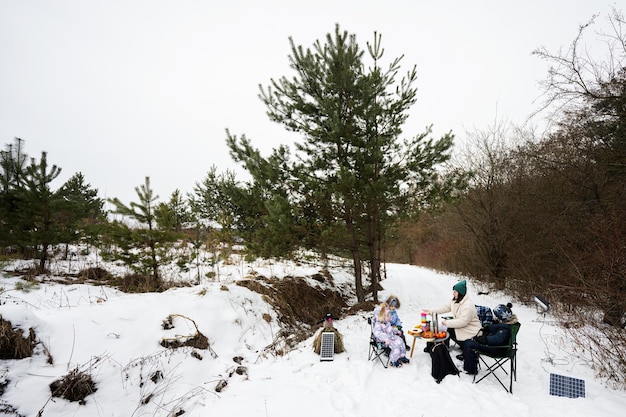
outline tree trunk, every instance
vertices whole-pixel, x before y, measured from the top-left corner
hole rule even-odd
[[[378,287],[380,280],[380,262],[377,255],[377,246],[375,242],[372,242],[368,247],[370,259],[371,277],[371,281],[373,301],[377,304],[379,302],[378,297]]]
[[[353,264],[355,279],[355,289],[358,303],[361,303],[365,301],[365,295],[363,287],[362,278],[362,270],[360,254],[359,250],[358,241],[355,234],[354,226],[350,220],[346,218],[346,224],[351,241],[350,247],[352,255],[353,260]]]
[[[358,303],[361,303],[365,301],[365,295],[363,287],[362,278],[362,270],[360,256],[359,252],[357,247],[357,250],[353,250],[353,262],[355,277],[355,284],[357,300]]]
[[[38,273],[44,273],[47,260],[47,250],[49,246],[49,244],[47,243],[43,243],[42,246],[42,251],[39,258],[39,262]]]
[[[156,283],[159,281],[159,276],[158,271],[159,263],[157,259],[155,242],[151,239],[149,244],[151,255],[151,264],[152,274]]]

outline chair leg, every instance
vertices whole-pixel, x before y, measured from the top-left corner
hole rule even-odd
[[[517,323],[511,325],[511,334],[507,345],[497,346],[492,346],[492,349],[487,352],[478,351],[477,349],[473,350],[478,354],[478,365],[480,369],[481,363],[485,365],[486,374],[481,377],[480,379],[476,380],[477,375],[474,375],[473,382],[478,383],[490,375],[494,376],[500,384],[508,393],[512,393],[513,389],[513,381],[517,379],[517,345],[516,338],[520,325]],[[500,368],[508,377],[509,386],[507,388],[496,372]],[[486,357],[491,358],[494,362],[489,366],[485,360]],[[505,366],[509,360],[510,362],[508,371]]]
[[[389,356],[385,350],[384,348],[380,348],[372,343],[370,343],[370,346],[368,358],[370,360],[374,360],[378,359],[382,365],[386,368],[387,368],[390,360]],[[383,356],[387,356],[387,360],[384,360]]]
[[[492,358],[496,361],[490,366],[488,365],[483,358],[479,354],[479,362],[485,365],[486,370],[486,374],[477,380],[476,379],[476,375],[474,375],[473,383],[478,383],[490,375],[493,375],[500,384],[508,393],[512,393],[512,386],[514,373],[516,372],[515,366],[513,362],[514,358]],[[495,371],[501,369],[510,379],[510,384],[509,388],[506,387],[500,378]],[[508,359],[511,363],[511,368],[509,373],[504,367]]]
[[[515,355],[510,359],[511,363],[510,385],[509,391],[512,395],[513,380],[517,381],[516,380],[517,367],[516,360],[516,355]]]
[[[389,356],[387,356],[384,350],[382,351],[380,351],[377,355],[377,357],[384,368],[387,368],[389,364],[390,358],[389,360]],[[383,356],[386,356],[386,360],[384,360]]]

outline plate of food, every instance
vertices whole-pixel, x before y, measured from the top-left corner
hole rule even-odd
[[[407,332],[411,335],[414,335],[419,336],[422,332],[421,326],[420,328],[415,327]]]
[[[432,331],[427,330],[427,331],[422,332],[421,336],[423,340],[428,341],[426,342],[434,341],[436,338],[436,334]]]

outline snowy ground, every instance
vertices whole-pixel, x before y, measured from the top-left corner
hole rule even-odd
[[[346,352],[335,355],[332,361],[324,362],[311,350],[311,338],[286,355],[278,356],[264,350],[279,331],[276,314],[260,295],[234,283],[253,270],[264,276],[309,275],[319,272],[319,267],[285,263],[273,265],[259,263],[246,265],[220,265],[219,281],[204,280],[200,285],[173,289],[162,293],[125,294],[109,287],[72,284],[42,283],[29,288],[21,279],[2,273],[0,316],[25,330],[32,327],[41,343],[38,354],[22,360],[0,360],[0,382],[6,382],[0,405],[23,416],[94,416],[208,416],[233,415],[250,417],[415,415],[420,416],[498,415],[517,416],[565,415],[569,417],[621,415],[626,407],[626,393],[609,389],[596,379],[585,360],[576,356],[549,315],[539,315],[534,306],[522,306],[502,294],[476,295],[479,289],[469,280],[469,295],[476,304],[491,306],[511,301],[522,325],[519,335],[518,372],[513,394],[506,393],[494,378],[473,385],[471,375],[448,376],[438,385],[431,376],[430,356],[422,351],[424,343],[418,339],[411,363],[399,369],[382,367],[378,362],[368,361],[369,327],[364,313],[336,320],[335,326],[344,337]],[[402,304],[398,312],[406,328],[419,322],[421,309],[437,306],[448,300],[457,277],[441,274],[419,267],[389,264],[381,298],[391,293],[398,295]],[[91,374],[98,390],[85,398],[85,405],[50,396],[49,384],[77,369]],[[549,373],[584,379],[587,397],[574,399],[549,395]],[[173,351],[158,344],[164,338],[194,334],[196,326],[210,341],[211,351],[184,347]],[[336,285],[352,285],[352,278],[346,269],[331,270]],[[166,331],[162,325],[169,315],[174,315],[174,328]],[[220,379],[228,383],[222,391],[215,392]],[[45,346],[54,362],[49,364],[41,346]]]

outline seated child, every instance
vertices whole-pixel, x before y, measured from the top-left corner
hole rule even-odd
[[[493,311],[495,318],[495,322],[483,328],[482,333],[472,339],[465,342],[463,347],[464,369],[468,374],[477,374],[477,355],[476,351],[497,354],[505,348],[494,346],[505,346],[509,341],[511,330],[511,325],[518,323],[517,316],[511,311],[512,303],[506,305],[500,304]]]
[[[387,298],[385,302],[388,307],[390,318],[390,324],[394,327],[399,330],[399,333],[405,344],[406,351],[410,349],[410,346],[406,343],[406,339],[402,328],[403,326],[402,322],[399,317],[397,311],[400,307],[400,302],[398,297],[392,294]]]
[[[406,346],[397,329],[390,324],[390,316],[387,304],[383,302],[375,309],[376,315],[372,330],[373,335],[378,341],[382,342],[385,346],[390,348],[390,352],[389,356],[392,366],[399,367],[405,363],[409,363],[409,359],[406,356]]]

